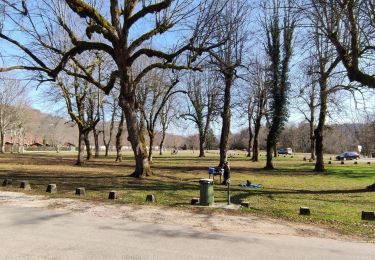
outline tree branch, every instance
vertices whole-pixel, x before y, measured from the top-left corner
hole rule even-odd
[[[147,15],[148,14],[159,12],[167,8],[171,5],[172,1],[173,0],[163,0],[161,2],[143,7],[142,9],[133,15],[128,18],[126,23],[128,28],[129,28],[136,22]]]

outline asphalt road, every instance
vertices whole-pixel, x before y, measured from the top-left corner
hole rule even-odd
[[[71,212],[64,212],[42,208],[27,208],[10,205],[0,205],[0,259],[180,259],[322,259],[357,259],[375,259],[375,244],[360,243],[339,241],[328,239],[271,235],[261,235],[238,232],[239,233],[212,232],[180,226],[176,226],[144,223],[138,223],[122,218],[117,219],[75,214]]]

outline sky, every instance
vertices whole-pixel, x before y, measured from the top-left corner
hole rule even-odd
[[[42,85],[37,88],[34,82],[25,81],[29,87],[30,102],[33,107],[43,112],[57,114],[64,114],[63,110],[64,104],[62,103],[48,102],[43,97],[45,89],[49,86]],[[346,95],[341,102],[344,108],[342,113],[336,115],[334,119],[328,119],[329,122],[336,123],[352,122],[357,116],[357,112],[361,112],[364,105],[369,106],[375,103],[374,92],[366,93],[366,104],[355,104],[353,96]],[[174,31],[157,38],[151,42],[155,46],[166,47],[166,48],[170,47],[176,43],[176,39],[182,39],[184,34],[178,31]],[[182,121],[172,127],[171,132],[178,133],[184,133],[188,135],[196,133],[195,128],[187,123]],[[10,61],[7,55],[11,55],[18,52],[15,47],[4,44],[4,41],[0,41],[1,53],[4,57],[3,61],[7,63],[13,63],[14,65],[15,60]],[[248,124],[242,117],[235,114],[232,121],[232,132],[238,132]],[[154,21],[148,17],[144,23],[139,23],[135,25],[135,29],[131,35],[131,37],[137,35],[150,28],[150,24]],[[261,31],[255,26],[251,26],[251,35],[257,43],[252,42],[249,44],[253,47],[260,48],[259,37],[262,37]],[[289,124],[296,124],[303,121],[303,116],[292,109],[290,111]],[[12,32],[12,35],[23,42],[27,42],[27,39],[23,37],[23,33]],[[11,77],[23,78],[27,77],[25,73],[21,71],[18,71],[9,75],[13,76]],[[297,53],[294,59],[294,66],[297,66],[297,72],[298,70],[298,62],[304,54]],[[214,123],[213,127],[215,134],[219,135],[221,127],[220,128],[220,123]],[[254,23],[258,19],[258,15],[255,13],[249,19]],[[247,55],[254,55],[255,53],[252,47]],[[6,31],[11,28],[7,23],[4,29]],[[360,100],[359,94],[356,94],[355,99]],[[239,85],[246,84],[243,82],[238,82]],[[292,99],[290,103],[294,103]]]

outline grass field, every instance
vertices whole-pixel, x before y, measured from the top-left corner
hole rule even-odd
[[[375,182],[375,162],[369,165],[364,162],[354,165],[353,161],[347,161],[343,166],[337,162],[327,166],[327,173],[323,174],[312,173],[313,163],[302,161],[302,155],[296,155],[292,157],[280,157],[275,159],[276,171],[266,171],[262,169],[265,164],[264,160],[258,163],[250,162],[243,152],[233,152],[230,161],[232,175],[231,184],[232,203],[239,203],[243,200],[249,201],[252,207],[231,212],[229,214],[255,214],[259,216],[268,216],[300,222],[311,223],[333,229],[341,233],[357,236],[371,240],[375,240],[375,221],[362,221],[360,217],[362,210],[375,210],[375,192],[368,192],[365,187]],[[120,198],[114,203],[131,203],[144,204],[146,194],[154,194],[157,199],[156,204],[191,209],[190,202],[191,197],[199,197],[199,179],[208,177],[207,168],[211,166],[216,166],[218,162],[218,154],[213,152],[207,154],[207,158],[197,158],[197,153],[185,152],[173,156],[169,153],[163,156],[155,156],[152,165],[154,175],[146,179],[139,180],[127,176],[133,171],[133,162],[131,154],[125,154],[123,163],[114,163],[114,157],[92,160],[82,167],[74,166],[74,153],[29,153],[21,155],[16,155],[5,154],[0,157],[0,180],[10,176],[14,181],[13,189],[1,187],[0,190],[18,190],[19,180],[29,180],[33,188],[32,194],[45,194],[45,190],[48,183],[56,183],[58,187],[58,193],[49,196],[76,198],[74,192],[76,187],[86,187],[86,195],[83,199],[106,201],[109,190],[118,190]],[[226,189],[217,182],[215,189],[215,203],[226,203]],[[264,185],[262,189],[253,189],[237,186],[247,180]],[[312,214],[308,216],[299,216],[298,211],[300,206],[309,206]],[[197,210],[215,210],[198,208]]]

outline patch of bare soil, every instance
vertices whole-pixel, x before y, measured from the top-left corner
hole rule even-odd
[[[248,216],[236,216],[222,212],[196,213],[192,211],[171,208],[167,207],[143,205],[124,205],[100,202],[92,202],[72,199],[50,198],[43,196],[38,196],[12,192],[0,192],[0,204],[10,204],[18,207],[47,208],[67,212],[74,214],[81,214],[100,217],[105,221],[105,218],[111,218],[122,219],[132,221],[184,226],[216,231],[245,232],[252,233],[282,235],[320,237],[344,240],[353,240],[353,238],[345,237],[332,231],[312,225],[288,222],[283,220],[247,215]]]

